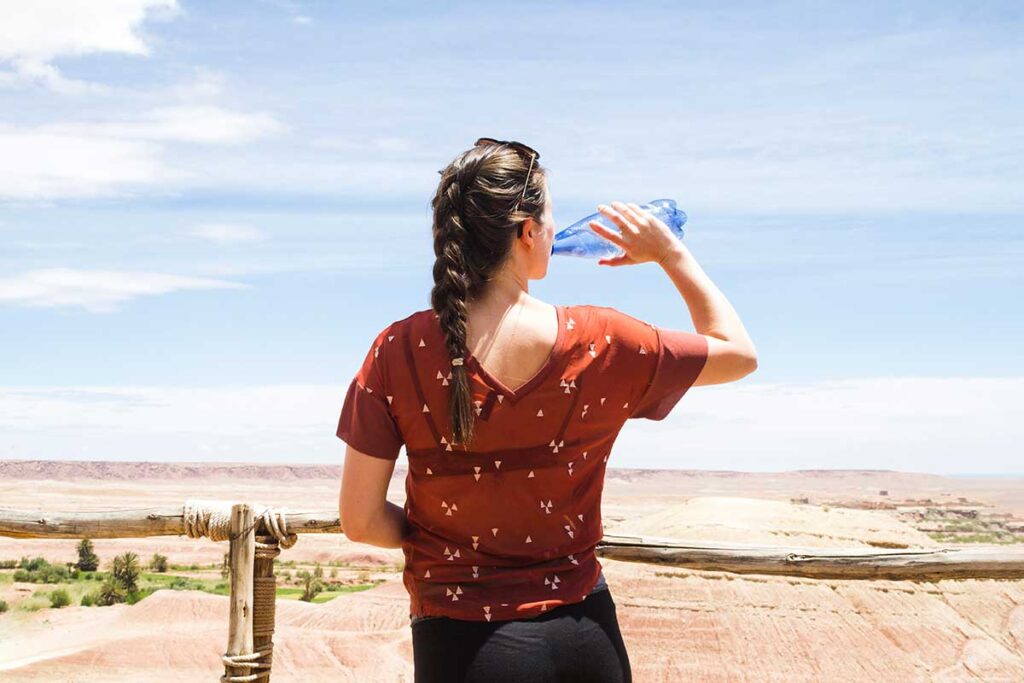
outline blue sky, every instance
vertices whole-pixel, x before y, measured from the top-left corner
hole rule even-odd
[[[1024,93],[1023,11],[1017,3],[629,3],[210,3],[128,0],[117,3],[10,3],[0,42],[0,457],[340,462],[344,445],[332,435],[345,390],[376,331],[428,305],[432,262],[429,202],[442,167],[480,135],[522,140],[539,150],[549,171],[556,221],[562,228],[607,202],[674,197],[689,214],[685,242],[737,310],[759,351],[759,370],[738,384],[695,388],[664,422],[631,421],[617,442],[618,466],[764,470],[849,467],[931,472],[1021,472],[1019,406],[1024,396],[1022,273],[1024,262]],[[693,329],[683,301],[656,265],[603,269],[594,262],[555,256],[546,280],[531,282],[531,293],[553,303],[610,305],[662,326]]]

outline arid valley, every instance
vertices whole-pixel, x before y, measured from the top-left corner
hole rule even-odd
[[[820,579],[696,570],[601,558],[615,602],[636,681],[1024,681],[1024,580],[964,579],[934,581]],[[702,542],[836,548],[1024,547],[1024,478],[953,477],[890,471],[799,471],[774,473],[608,469],[602,515],[606,534],[650,535]],[[94,540],[100,572],[107,571],[113,557],[130,550],[145,566],[140,580],[158,588],[133,605],[81,606],[90,582],[68,582],[69,605],[54,608],[47,597],[60,586],[14,580],[21,558],[40,558],[62,567],[77,561],[76,539],[0,538],[0,600],[8,607],[0,616],[0,679],[12,682],[215,681],[223,672],[229,608],[221,569],[228,544],[179,536]],[[301,534],[295,546],[282,551],[277,563],[278,592],[272,681],[412,681],[412,662],[407,595],[401,581],[403,552],[353,543],[342,534]],[[257,503],[296,510],[336,510],[341,466],[29,461],[0,461],[0,511],[91,512],[179,505],[191,498]],[[300,574],[318,567],[325,589],[311,601],[300,600]],[[405,469],[397,467],[388,500],[403,502]],[[166,556],[167,570],[157,577],[147,566],[154,554]]]

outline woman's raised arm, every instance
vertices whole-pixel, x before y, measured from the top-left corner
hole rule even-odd
[[[601,265],[617,266],[656,261],[666,272],[682,296],[689,310],[696,332],[707,337],[708,353],[706,364],[693,385],[719,384],[738,380],[757,369],[757,351],[732,305],[702,269],[685,244],[659,219],[632,203],[612,202],[611,207],[601,205],[598,209],[619,227],[620,233],[609,230],[596,221],[589,223],[596,232],[624,250],[621,255],[599,261]]]

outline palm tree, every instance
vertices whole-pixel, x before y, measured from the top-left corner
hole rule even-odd
[[[126,552],[115,557],[113,563],[113,577],[124,587],[125,591],[130,593],[137,591],[137,581],[140,574],[140,568],[138,556],[132,552]]]
[[[325,585],[321,578],[312,573],[307,570],[302,570],[296,574],[301,579],[303,590],[300,600],[311,602],[316,595],[325,589]]]
[[[96,571],[99,565],[99,559],[94,552],[94,548],[91,540],[87,538],[83,538],[77,546],[77,550],[79,559],[76,565],[80,571]]]

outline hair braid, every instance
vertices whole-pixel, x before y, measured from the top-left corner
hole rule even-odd
[[[431,293],[431,306],[438,314],[449,356],[453,358],[467,356],[467,302],[470,286],[464,255],[467,233],[459,212],[461,201],[461,182],[453,178],[439,194],[434,206],[436,227],[434,237],[434,251],[436,258],[433,268],[434,286]],[[452,365],[453,378],[450,405],[453,421],[453,443],[464,444],[473,439],[472,399],[465,365]]]
[[[471,147],[440,171],[442,177],[432,202],[433,213],[434,283],[430,296],[431,306],[438,316],[449,357],[466,359],[467,354],[468,301],[479,297],[494,271],[510,256],[517,229],[528,216],[538,219],[545,202],[545,169],[535,162],[528,186],[524,188],[528,161],[513,150],[503,147]],[[474,409],[468,371],[465,365],[451,365],[453,380],[450,393],[450,409],[452,420],[452,443],[466,446],[474,437]],[[525,193],[526,199],[520,205],[520,199]]]

